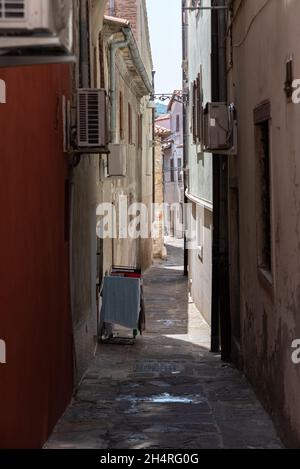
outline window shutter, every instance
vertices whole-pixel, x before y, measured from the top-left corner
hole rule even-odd
[[[193,142],[196,143],[197,141],[197,85],[195,80],[193,83],[193,99],[192,120],[192,124]]]
[[[199,143],[203,141],[203,98],[202,77],[202,70],[201,70],[197,78],[197,140]]]
[[[128,143],[131,144],[133,143],[132,126],[132,109],[130,104],[128,104]]]
[[[124,115],[123,98],[123,94],[120,90],[119,97],[119,126],[120,140],[123,140],[124,136]]]
[[[174,160],[173,157],[170,161],[170,178],[171,182],[175,182],[174,171],[175,167],[174,164]]]

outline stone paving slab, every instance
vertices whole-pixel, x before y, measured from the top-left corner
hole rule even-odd
[[[169,246],[169,260],[156,264],[145,277],[145,295],[147,315],[147,333],[132,346],[118,346],[110,345],[100,346],[97,356],[72,402],[47,443],[45,448],[130,449],[161,449],[282,448],[271,421],[242,374],[231,366],[222,364],[219,355],[209,354],[210,329],[187,295],[187,281],[183,276],[179,243],[176,247]]]

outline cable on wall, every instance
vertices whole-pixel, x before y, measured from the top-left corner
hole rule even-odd
[[[238,48],[242,46],[245,42],[251,30],[253,25],[257,18],[260,14],[266,7],[271,1],[272,0],[266,0],[266,1],[258,11],[253,17],[251,20],[244,37],[239,43],[233,45],[233,47]]]

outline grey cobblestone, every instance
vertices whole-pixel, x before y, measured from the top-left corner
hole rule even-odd
[[[46,447],[50,448],[147,449],[165,448],[169,449],[268,448],[282,448],[269,416],[265,412],[245,378],[234,367],[222,365],[220,357],[209,353],[209,328],[188,297],[187,284],[180,266],[182,255],[180,244],[169,247],[169,259],[164,263],[158,263],[147,274],[145,280],[145,294],[147,313],[147,333],[132,346],[120,346],[106,345],[100,347],[97,356],[71,405],[57,426]]]

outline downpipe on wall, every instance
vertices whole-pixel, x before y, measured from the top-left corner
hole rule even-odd
[[[151,95],[154,91],[152,80],[152,77],[149,77],[145,67],[143,63],[137,43],[131,28],[123,28],[123,32],[128,43],[129,47],[132,57],[134,63],[138,71],[141,76],[145,86]]]
[[[183,156],[184,178],[184,206],[187,207],[188,199],[186,194],[188,188],[187,173],[188,157],[187,159],[188,151],[187,147],[188,143],[187,134],[188,136],[187,119],[187,104],[185,100],[183,103]],[[187,35],[186,12],[185,7],[187,1],[182,0],[182,55],[183,61],[187,59]],[[189,258],[187,246],[187,234],[185,229],[184,236],[184,276],[188,277],[189,271]],[[183,92],[189,90],[186,90],[186,74],[183,66],[183,73],[182,77],[183,83]]]
[[[88,40],[89,36],[88,32],[88,25],[87,4],[87,0],[81,0],[80,5],[80,66],[81,88],[89,88],[89,47]]]
[[[228,231],[229,225],[229,171],[228,156],[223,156],[216,154],[213,157],[213,182],[214,218],[213,241],[212,294],[212,330],[211,351],[219,353],[221,344],[221,353],[223,361],[229,361],[231,357],[231,323],[230,306],[229,283],[229,235]],[[226,9],[212,11],[212,95],[213,101],[220,102],[227,102],[227,82],[226,59]],[[214,0],[211,6],[226,6],[226,0]]]

